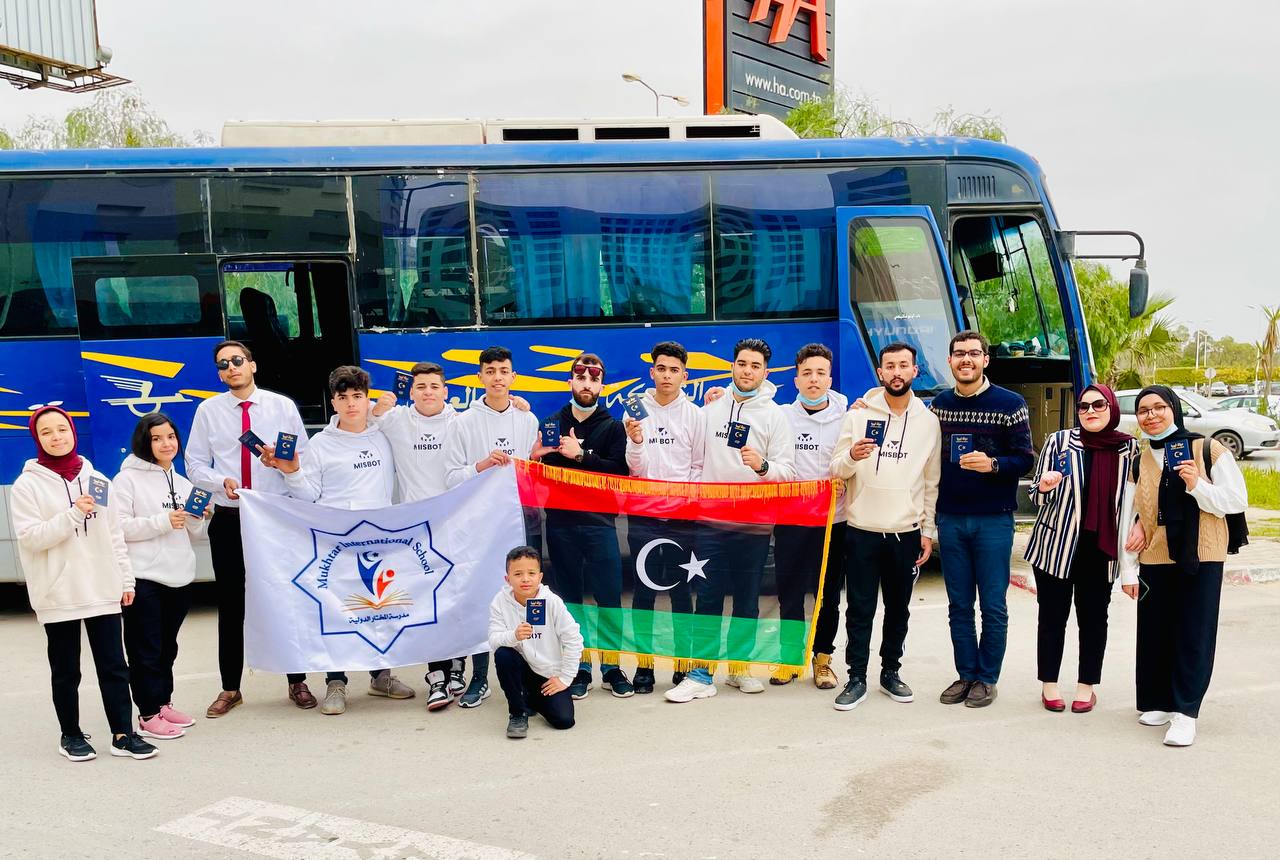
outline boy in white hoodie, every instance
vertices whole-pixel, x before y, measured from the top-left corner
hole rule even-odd
[[[328,426],[312,439],[306,452],[298,452],[292,462],[274,458],[274,446],[266,444],[263,462],[283,473],[290,497],[350,510],[373,510],[390,506],[393,502],[395,471],[391,444],[380,430],[371,424],[368,394],[371,380],[367,372],[357,366],[340,366],[331,373],[328,382],[334,414]],[[326,676],[326,694],[320,709],[326,716],[345,713],[348,679],[344,671],[330,671]],[[369,695],[397,699],[413,698],[415,692],[387,670],[370,671]]]
[[[830,663],[839,622],[840,597],[843,584],[843,557],[846,524],[843,498],[839,498],[828,543],[825,527],[779,525],[774,528],[774,548],[780,619],[804,622],[806,594],[816,591],[820,574],[823,578],[822,601],[815,624],[813,647],[813,680],[818,689],[834,689],[839,683]],[[833,352],[823,344],[811,343],[801,347],[795,358],[797,399],[783,408],[794,432],[796,480],[827,480],[830,476],[831,456],[847,409],[847,399],[832,388]],[[777,669],[769,680],[772,685],[787,684],[797,676],[792,670]],[[784,630],[797,636],[803,635],[801,625],[788,625]],[[825,573],[823,566],[824,542],[827,546]]]
[[[47,636],[54,706],[62,732],[59,753],[74,762],[93,760],[97,755],[79,726],[81,629],[85,630],[92,651],[101,695],[112,734],[111,755],[143,759],[153,757],[157,750],[133,732],[129,694],[129,673],[122,647],[121,607],[133,603],[135,581],[108,480],[77,452],[77,437],[70,415],[54,405],[34,409],[28,428],[36,444],[37,458],[27,461],[12,487],[10,506],[16,539],[31,604]],[[106,490],[105,503],[100,505],[91,494],[95,485]]]
[[[866,673],[878,588],[883,594],[885,607],[882,632],[880,690],[896,702],[912,702],[914,693],[899,677],[909,617],[909,603],[918,569],[930,557],[937,534],[935,515],[941,469],[941,432],[938,418],[913,395],[911,386],[918,373],[915,348],[905,343],[891,343],[880,349],[878,375],[883,386],[864,395],[865,406],[852,409],[845,417],[831,461],[832,476],[848,481],[845,495],[848,525],[846,545],[848,661],[849,679],[833,706],[840,711],[852,710],[866,700]],[[878,445],[869,432],[868,421],[881,421],[883,443]]]
[[[189,715],[173,707],[174,678],[173,667],[178,651],[178,635],[190,606],[190,593],[196,570],[196,558],[191,541],[203,537],[214,509],[210,500],[202,516],[194,517],[183,509],[194,487],[173,465],[181,450],[181,440],[175,423],[160,411],[140,418],[131,440],[131,450],[112,484],[123,532],[136,580],[136,593],[133,603],[124,609],[124,639],[130,667],[130,684],[139,713],[139,735],[166,740],[182,736],[195,722]]]
[[[538,440],[538,418],[532,413],[517,406],[510,392],[516,376],[510,350],[500,346],[491,346],[480,352],[477,376],[486,393],[471,404],[459,417],[449,444],[447,484],[451,488],[487,469],[507,464],[514,457],[529,458]],[[488,652],[472,656],[472,678],[458,701],[459,707],[477,708],[491,694],[488,682],[489,656]],[[541,542],[532,538],[536,527],[526,518],[526,530],[532,544]]]
[[[574,724],[574,706],[569,687],[577,672],[583,648],[583,640],[579,626],[561,599],[542,583],[543,575],[540,553],[531,546],[522,546],[509,551],[506,558],[506,579],[509,585],[495,596],[490,606],[489,644],[493,652],[500,685],[508,701],[509,715],[507,737],[517,739],[527,737],[528,715],[540,713],[554,729],[570,729]],[[538,605],[530,607],[530,599]]]
[[[767,380],[771,347],[761,339],[742,339],[735,344],[731,383],[728,395],[702,408],[705,427],[702,481],[716,482],[786,481],[795,479],[794,442],[791,428],[781,407],[773,401],[777,388]],[[723,527],[707,525],[699,530],[696,554],[707,562],[699,582],[695,614],[722,616],[726,594],[732,594],[734,618],[757,619],[760,581],[769,550],[772,528],[744,526]],[[663,695],[670,701],[681,703],[717,694],[712,680],[714,666],[693,668],[682,681]],[[731,665],[727,683],[747,693],[763,692],[763,683],[746,671],[746,665]],[[731,424],[746,424],[749,429],[744,447],[730,447]]]

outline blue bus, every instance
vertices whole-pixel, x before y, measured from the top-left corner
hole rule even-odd
[[[391,388],[394,370],[428,359],[445,366],[453,404],[464,409],[480,391],[475,372],[478,352],[495,343],[512,348],[518,373],[515,389],[545,415],[566,398],[569,360],[584,349],[601,353],[609,369],[605,402],[617,413],[620,399],[648,385],[647,354],[654,342],[674,338],[691,352],[689,394],[695,399],[728,379],[732,344],[744,335],[767,338],[782,402],[796,395],[789,370],[796,348],[816,340],[834,348],[837,388],[855,397],[874,385],[875,352],[882,343],[904,339],[920,349],[922,397],[951,384],[946,358],[949,337],[962,327],[981,329],[993,343],[991,378],[1025,395],[1036,439],[1072,423],[1073,394],[1091,380],[1089,343],[1070,263],[1072,235],[1060,231],[1038,163],[1017,148],[973,139],[931,139],[700,140],[351,147],[276,147],[0,153],[0,479],[6,511],[0,519],[0,580],[20,579],[7,511],[8,488],[33,450],[26,420],[37,405],[59,403],[78,419],[81,450],[109,475],[119,467],[137,418],[160,409],[188,428],[198,402],[220,390],[210,348],[224,336],[244,340],[256,354],[259,384],[295,398],[309,427],[318,428],[330,417],[325,378],[337,364],[360,363],[380,388]]]

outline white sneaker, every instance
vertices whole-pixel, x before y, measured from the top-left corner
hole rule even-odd
[[[687,676],[676,686],[664,692],[664,696],[668,701],[676,703],[684,703],[697,699],[714,697],[717,693],[717,689],[713,683],[704,683]]]
[[[764,690],[764,684],[757,678],[748,674],[730,674],[726,679],[726,683],[730,686],[737,687],[742,693],[762,693]]]
[[[1172,717],[1171,724],[1165,736],[1163,743],[1168,746],[1183,747],[1189,746],[1194,743],[1196,732],[1196,719],[1182,714],[1174,713]]]
[[[1173,716],[1170,712],[1158,711],[1149,711],[1144,713],[1138,718],[1141,725],[1154,727],[1168,724]]]

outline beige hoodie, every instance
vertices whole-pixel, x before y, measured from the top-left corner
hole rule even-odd
[[[134,590],[134,578],[115,504],[109,489],[106,508],[98,508],[87,517],[72,502],[87,491],[90,476],[107,477],[94,471],[88,459],[84,457],[80,474],[70,482],[33,460],[28,460],[12,487],[10,509],[31,604],[41,625],[121,612],[121,595]]]

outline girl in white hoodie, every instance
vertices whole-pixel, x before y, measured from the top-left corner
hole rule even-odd
[[[132,731],[129,678],[121,641],[121,606],[133,602],[134,579],[108,480],[77,452],[77,436],[70,416],[58,407],[50,406],[35,409],[28,425],[36,444],[37,458],[28,460],[12,488],[11,507],[14,528],[31,604],[47,635],[54,705],[61,728],[60,753],[73,762],[97,758],[79,724],[78,697],[82,621],[89,639],[108,722],[113,734],[111,755],[141,759],[153,757],[158,751]],[[105,490],[105,505],[94,501],[95,485],[100,499]]]
[[[131,450],[113,484],[116,497],[118,514],[136,581],[134,601],[124,611],[124,638],[131,670],[130,683],[139,714],[139,735],[165,740],[180,737],[195,720],[172,706],[178,633],[190,607],[190,585],[195,577],[196,560],[191,541],[203,536],[213,505],[206,507],[204,517],[194,517],[183,510],[193,485],[173,467],[182,446],[175,423],[162,412],[140,418],[131,439]]]

